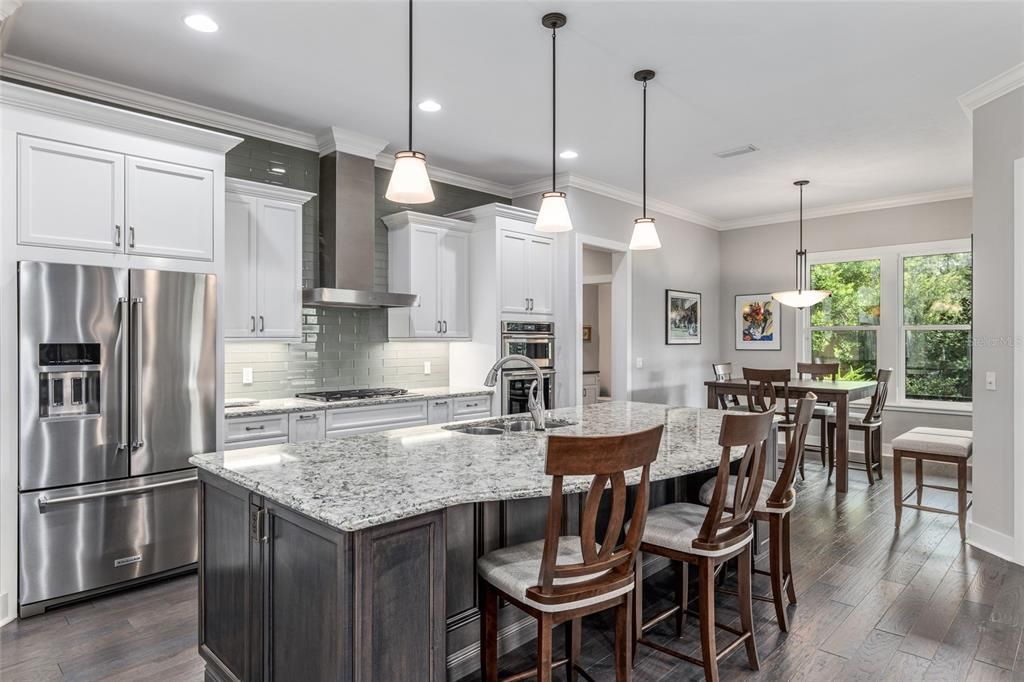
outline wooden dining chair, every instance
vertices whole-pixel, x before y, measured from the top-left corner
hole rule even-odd
[[[728,381],[732,379],[733,370],[732,363],[713,363],[712,365],[715,378],[716,381]],[[728,395],[720,394],[718,397],[720,407],[724,410],[740,410],[744,409],[739,400],[738,395]]]
[[[483,610],[480,635],[482,679],[488,682],[498,681],[498,601],[500,596],[537,620],[537,668],[514,675],[505,680],[517,680],[534,677],[541,682],[550,682],[554,667],[566,666],[567,678],[575,681],[580,670],[581,617],[612,608],[616,609],[615,666],[617,682],[630,679],[632,646],[630,622],[635,563],[648,509],[650,467],[658,452],[664,427],[660,425],[648,430],[625,435],[590,437],[548,437],[546,473],[553,477],[544,539],[499,549],[483,556],[478,562]],[[592,476],[580,517],[580,536],[559,536],[563,521],[563,478],[567,476]],[[642,469],[623,545],[617,543],[624,527],[627,500],[626,471]],[[567,623],[566,658],[552,662],[552,628]],[[597,538],[598,515],[607,487],[610,492],[611,509],[603,537]]]
[[[766,412],[758,414],[727,414],[723,416],[719,440],[722,450],[714,487],[708,506],[683,502],[664,505],[650,511],[640,547],[641,552],[654,554],[682,564],[676,605],[645,622],[643,618],[642,583],[642,562],[637,563],[634,626],[636,643],[703,667],[706,680],[719,680],[718,661],[745,644],[749,667],[756,670],[759,666],[752,620],[751,585],[752,576],[751,541],[753,534],[751,519],[761,491],[766,463],[766,446],[770,433],[774,415]],[[718,565],[738,556],[739,608],[741,624],[739,629],[715,622],[715,575]],[[699,617],[702,658],[696,658],[646,638],[644,633],[676,613],[677,635],[682,635],[683,613]],[[687,571],[685,566],[695,564],[698,570],[699,610],[695,613],[688,609],[688,596],[685,587]],[[719,652],[715,635],[715,627],[736,635],[736,639]],[[730,474],[733,448],[744,448],[734,477]]]
[[[791,373],[789,369],[760,369],[743,367],[743,377],[746,382],[746,400],[748,412],[769,412],[781,414],[783,420],[778,425],[779,430],[784,433],[786,446],[784,450],[788,453],[791,436],[794,427],[789,410],[789,383],[791,379]]]
[[[840,367],[840,363],[828,363],[818,362],[804,363],[797,363],[797,376],[802,379],[806,377],[813,381],[836,381]],[[835,415],[835,410],[829,401],[820,401],[815,405],[813,419],[819,421],[819,444],[818,448],[822,466],[826,466],[828,418]],[[801,478],[805,477],[801,466]]]
[[[795,429],[783,469],[777,481],[765,478],[753,512],[753,519],[769,523],[769,571],[753,568],[754,573],[769,576],[771,580],[772,596],[753,594],[754,599],[774,603],[779,629],[787,633],[789,628],[785,602],[787,597],[790,604],[797,604],[797,598],[792,576],[790,528],[790,516],[795,506],[796,496],[794,485],[798,462],[802,462],[802,453],[818,396],[809,392],[805,397],[796,401],[795,410]],[[718,478],[708,479],[699,491],[699,498],[702,503],[708,505],[712,504]],[[735,487],[736,476],[729,476],[729,491]],[[727,494],[726,511],[733,511]]]
[[[863,465],[867,475],[869,486],[874,484],[874,471],[877,467],[877,475],[879,480],[883,479],[882,450],[882,417],[888,393],[888,388],[893,369],[877,369],[876,386],[869,406],[860,422],[850,422],[849,429],[863,432],[864,452],[864,462],[849,461],[848,464]],[[828,421],[828,452],[829,469],[828,478],[831,480],[835,465],[836,422],[834,414]],[[853,468],[860,470],[859,466]]]

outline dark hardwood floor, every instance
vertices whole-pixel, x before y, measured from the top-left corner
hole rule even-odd
[[[742,648],[722,664],[723,680],[1024,680],[1024,653],[1021,642],[1024,619],[1024,569],[960,543],[955,517],[905,510],[901,533],[894,533],[891,475],[869,489],[862,473],[851,473],[851,490],[837,503],[832,486],[826,486],[824,472],[809,453],[806,482],[796,482],[800,491],[793,521],[794,576],[800,603],[791,609],[791,633],[779,633],[771,604],[754,602],[761,671],[749,671]],[[202,665],[196,651],[196,576],[185,577],[67,607],[0,628],[0,680],[202,680]],[[613,680],[610,623],[597,616],[585,621],[583,663],[597,680]],[[701,670],[641,647],[634,678],[643,681],[701,679]],[[699,655],[695,627],[680,641],[669,636],[672,625],[667,622],[656,633],[664,642]],[[667,575],[651,577],[646,591],[650,610],[668,597]],[[503,668],[512,672],[528,665],[534,652],[529,644],[502,657]],[[719,622],[739,621],[731,596],[719,595],[717,603]],[[951,508],[955,496],[928,490],[928,503]],[[755,590],[768,592],[767,578],[756,577]]]

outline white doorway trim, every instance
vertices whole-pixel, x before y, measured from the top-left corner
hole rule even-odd
[[[574,270],[577,276],[574,285],[574,321],[575,359],[574,368],[575,404],[582,405],[582,383],[579,379],[583,371],[582,325],[583,305],[582,300],[584,283],[595,283],[584,277],[582,262],[584,245],[612,253],[612,278],[600,278],[612,284],[612,319],[616,322],[612,325],[613,333],[611,341],[612,374],[611,381],[612,399],[617,400],[628,400],[632,390],[632,378],[630,368],[632,353],[632,268],[631,253],[626,243],[596,237],[576,232],[574,252]]]
[[[1014,482],[1014,521],[1013,526],[1015,561],[1020,564],[1024,564],[1024,354],[1015,351],[1013,359],[1014,363],[1013,401],[1014,423],[1012,438]],[[1021,304],[1024,300],[1024,157],[1014,161],[1014,232],[1013,309],[1018,311],[1014,317],[1014,351],[1020,350],[1016,345],[1024,340],[1024,316],[1019,312]]]

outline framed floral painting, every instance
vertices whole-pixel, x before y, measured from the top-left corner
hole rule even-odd
[[[701,293],[666,290],[666,344],[673,345],[701,344]]]
[[[773,300],[770,294],[751,294],[749,295],[737,295],[735,299],[735,318],[736,350],[781,350],[780,325],[781,308],[777,301]]]

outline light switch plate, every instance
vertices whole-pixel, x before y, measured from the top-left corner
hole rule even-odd
[[[991,391],[997,391],[996,380],[996,372],[986,372],[986,390]]]
[[[253,384],[253,368],[247,367],[242,369],[242,385],[249,385]]]
[[[426,375],[430,375],[432,370],[431,369],[431,361],[424,361],[423,366],[423,374]]]
[[[642,357],[637,357],[635,361],[635,365],[636,369],[643,369],[644,365],[644,361]]]

